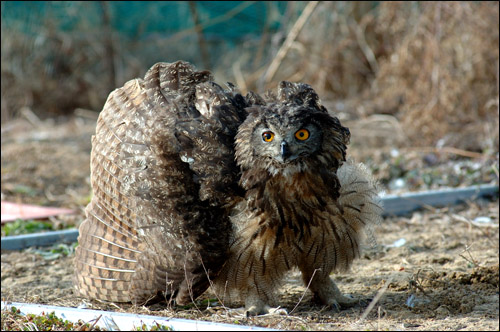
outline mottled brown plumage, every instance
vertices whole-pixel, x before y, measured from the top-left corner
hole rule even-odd
[[[179,304],[185,304],[202,294],[213,280],[215,290],[226,299],[244,299],[249,314],[267,313],[275,291],[287,270],[298,267],[319,302],[333,306],[354,304],[355,300],[342,295],[328,275],[334,271],[346,271],[359,253],[362,228],[379,220],[381,211],[373,182],[364,167],[346,161],[346,148],[351,133],[321,105],[317,95],[308,84],[281,82],[276,94],[268,93],[264,99],[253,92],[242,97],[231,84],[226,90],[213,82],[209,72],[197,72],[189,63],[177,62],[172,64],[160,63],[152,67],[143,79],[133,80],[111,93],[98,120],[91,157],[91,181],[94,195],[86,210],[87,219],[82,223],[75,261],[75,284],[83,296],[110,301],[142,303],[156,299],[174,299]]]

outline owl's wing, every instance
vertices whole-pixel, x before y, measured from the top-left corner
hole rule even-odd
[[[150,69],[143,80],[132,80],[110,95],[99,118],[91,158],[91,179],[94,196],[86,210],[87,218],[81,225],[79,243],[76,254],[76,284],[82,294],[92,297],[112,301],[126,301],[143,302],[155,296],[158,290],[175,297],[179,304],[186,303],[200,295],[209,285],[208,278],[216,275],[224,262],[231,229],[225,210],[219,203],[227,203],[232,197],[221,194],[224,184],[237,190],[234,179],[237,175],[233,163],[231,135],[237,125],[233,120],[244,116],[240,97],[231,96],[232,104],[226,108],[223,93],[203,93],[210,85],[208,72],[195,72],[190,64],[178,62],[173,64],[159,63]],[[194,105],[204,103],[212,114],[203,114],[206,108]]]
[[[239,126],[244,120],[247,114],[244,109],[249,104],[240,94],[225,90],[214,82],[206,82],[196,86],[194,108],[189,114],[183,112],[179,117],[176,127],[175,135],[181,147],[180,153],[182,160],[187,162],[195,177],[195,181],[199,186],[199,196],[201,200],[207,201],[213,206],[219,206],[231,203],[235,198],[244,194],[238,184],[239,176],[239,169],[236,165],[234,155],[234,138]]]
[[[131,301],[129,289],[140,257],[144,249],[144,242],[139,239],[135,222],[136,216],[134,197],[130,196],[124,182],[125,171],[121,153],[124,142],[131,140],[140,141],[143,137],[126,137],[134,125],[130,120],[134,117],[135,111],[144,101],[146,97],[140,80],[129,81],[123,88],[118,89],[111,93],[97,122],[96,135],[92,137],[91,168],[91,185],[93,189],[93,197],[86,209],[86,220],[81,224],[75,258],[75,283],[80,292],[87,297],[119,302]]]

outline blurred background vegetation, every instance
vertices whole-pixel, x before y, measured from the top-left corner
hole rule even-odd
[[[192,62],[200,69],[212,70],[219,84],[229,81],[237,84],[243,92],[250,90],[262,92],[277,85],[280,80],[300,81],[311,84],[319,94],[327,108],[350,126],[352,132],[362,140],[361,148],[373,146],[447,148],[467,157],[470,152],[498,156],[499,56],[499,2],[470,2],[347,2],[173,1],[165,2],[143,1],[66,1],[1,1],[1,117],[2,125],[27,111],[42,119],[62,115],[70,115],[79,110],[100,111],[109,93],[132,78],[143,77],[147,69],[159,61],[172,62],[180,59]]]
[[[83,210],[92,197],[89,175],[91,140],[98,114],[111,91],[133,78],[142,77],[154,63],[184,60],[213,72],[218,83],[233,82],[245,93],[250,90],[261,93],[276,86],[282,80],[308,83],[318,92],[324,105],[353,133],[347,155],[364,162],[378,180],[382,191],[390,193],[499,183],[499,1],[425,2],[421,1],[341,1],[327,2],[303,1],[1,1],[1,200],[5,201],[72,208],[78,213],[50,219],[50,224],[31,220],[2,225],[2,235],[75,227],[85,218]],[[26,278],[17,268],[40,263],[24,253],[2,261],[2,274],[12,268],[14,279],[26,283]],[[46,260],[69,255],[75,247],[60,245],[47,252],[39,252]],[[432,224],[431,234],[436,233],[436,213],[429,217],[417,217],[401,223],[406,230],[410,224]],[[11,329],[23,329],[21,318],[5,319],[2,323],[18,322]],[[468,204],[470,217],[479,214],[477,205]],[[453,249],[468,238],[461,236],[452,241]],[[487,215],[498,222],[498,208]],[[451,217],[443,213],[443,224]]]

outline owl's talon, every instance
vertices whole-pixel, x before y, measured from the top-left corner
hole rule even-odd
[[[245,315],[248,319],[248,317],[264,315],[287,315],[288,313],[286,309],[278,307],[276,308],[272,308],[268,306],[266,306],[262,308],[257,308],[256,306],[252,306],[247,310],[245,311]]]
[[[337,313],[339,313],[341,309],[340,305],[335,301],[334,301],[327,306],[329,307],[331,311],[332,310]]]
[[[361,303],[360,299],[355,298],[349,294],[343,294],[336,285],[329,277],[322,278],[314,279],[311,285],[314,288],[312,289],[314,293],[313,300],[314,302],[325,305],[329,307],[336,312],[340,312],[341,309],[344,309],[358,305]]]
[[[253,306],[251,307],[245,311],[245,315],[247,318],[249,317],[263,315],[268,313],[269,309],[265,308],[259,308],[255,306]]]
[[[268,314],[273,315],[288,315],[288,311],[287,310],[283,308],[278,307],[276,308],[270,308]]]
[[[246,305],[246,309],[245,313],[246,317],[262,315],[287,315],[287,310],[280,307],[272,308],[264,301],[254,295],[247,297]]]
[[[246,317],[262,315],[269,313],[269,312],[271,308],[266,304],[259,300],[258,300],[248,304],[247,303],[245,314]]]
[[[364,298],[362,299],[358,299],[358,303],[361,307],[365,307],[369,305],[369,303],[374,299],[372,298]]]

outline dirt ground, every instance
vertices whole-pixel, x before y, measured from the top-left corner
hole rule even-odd
[[[72,284],[73,254],[49,260],[34,249],[19,251],[1,251],[1,301],[40,303],[60,306],[79,307],[213,321],[246,325],[256,325],[279,329],[314,330],[499,330],[499,204],[497,196],[493,201],[480,200],[457,206],[420,211],[405,217],[387,217],[373,230],[378,244],[366,248],[361,258],[355,262],[350,273],[333,276],[341,290],[363,300],[357,306],[337,312],[312,304],[311,296],[300,282],[300,276],[295,271],[289,274],[279,296],[279,303],[275,303],[288,311],[288,315],[245,318],[240,307],[224,307],[215,300],[215,296],[209,292],[189,307],[173,308],[158,304],[147,307],[134,307],[124,304],[110,304],[81,298],[75,295]],[[95,128],[95,116],[83,116],[60,120],[41,121],[31,116],[2,125],[1,186],[2,200],[73,208],[79,212],[75,216],[51,218],[56,228],[78,225],[83,218],[83,209],[91,197],[89,178],[90,137]],[[397,178],[406,183],[407,189],[418,190],[445,185],[444,180],[465,186],[475,183],[498,183],[498,160],[475,161],[459,159],[423,152],[401,154],[387,149],[382,153],[365,156],[356,155],[356,132],[353,130],[353,143],[348,153],[367,163],[381,181],[382,188],[387,192],[397,189]]]

